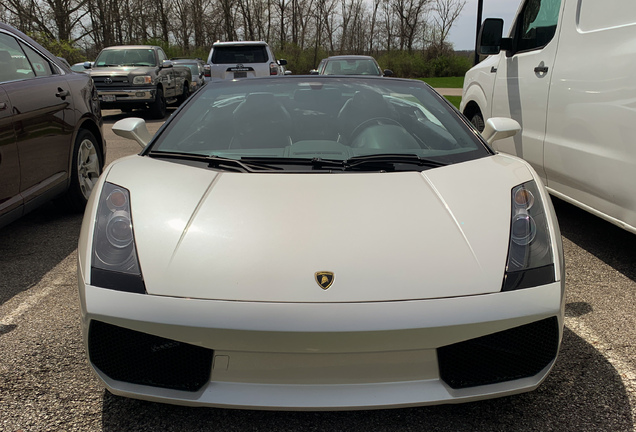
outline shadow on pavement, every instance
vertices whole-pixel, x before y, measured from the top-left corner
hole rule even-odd
[[[633,281],[636,281],[636,235],[630,233],[583,210],[557,198],[552,197],[562,234],[566,238],[627,277]]]
[[[77,248],[78,237],[82,219],[82,215],[78,213],[69,213],[52,203],[48,203],[14,222],[0,229],[0,304],[3,304],[17,294],[27,290],[41,280],[43,276],[51,270]]]
[[[399,431],[633,431],[630,402],[620,377],[615,370],[597,350],[570,330],[565,329],[562,348],[555,367],[544,383],[536,391],[515,396],[459,405],[445,405],[417,408],[369,411],[331,412],[275,412],[181,407],[121,398],[105,392],[102,419],[102,431],[123,431],[245,431]]]

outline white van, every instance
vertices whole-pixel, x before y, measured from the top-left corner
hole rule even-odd
[[[502,38],[503,20],[487,19],[482,27],[478,42],[481,54],[492,54],[466,74],[460,110],[479,128],[483,128],[484,120],[493,117],[511,117],[522,125],[522,133],[494,144],[495,150],[520,156],[531,163],[553,195],[582,208],[636,234],[636,0],[522,0],[508,38]]]

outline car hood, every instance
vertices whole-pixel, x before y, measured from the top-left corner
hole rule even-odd
[[[509,240],[511,188],[533,178],[526,164],[510,156],[497,155],[482,159],[430,170],[421,173],[257,174],[220,172],[137,156],[122,159],[111,166],[106,180],[130,190],[134,232],[140,264],[148,293],[154,295],[238,301],[289,302],[360,302],[441,298],[499,292],[502,284]],[[324,271],[334,273],[334,282],[326,291],[317,283],[315,273]]]
[[[149,72],[158,68],[155,66],[150,67],[146,66],[138,66],[134,67],[130,66],[122,66],[118,67],[100,67],[89,69],[91,76],[102,77],[100,76],[126,75],[135,76]]]

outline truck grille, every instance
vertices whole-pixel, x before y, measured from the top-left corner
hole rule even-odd
[[[117,87],[128,86],[132,85],[130,84],[128,76],[92,76],[94,82],[97,88],[102,89],[106,89],[110,87],[116,86]]]
[[[203,387],[209,380],[212,366],[213,350],[135,331],[98,321],[91,321],[88,337],[88,347],[90,362],[113,380],[143,385],[193,392]]]
[[[556,357],[559,345],[559,327],[557,317],[547,319],[477,338],[442,347],[437,350],[440,373],[441,378],[452,388],[458,389],[497,383],[534,376],[551,363]]]

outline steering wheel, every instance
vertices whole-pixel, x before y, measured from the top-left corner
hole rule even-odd
[[[390,124],[399,126],[403,128],[403,126],[397,121],[393,119],[386,117],[374,117],[376,118],[371,118],[364,121],[354,128],[350,135],[349,142],[352,143],[355,139],[362,131],[371,126],[375,125],[379,125]]]

